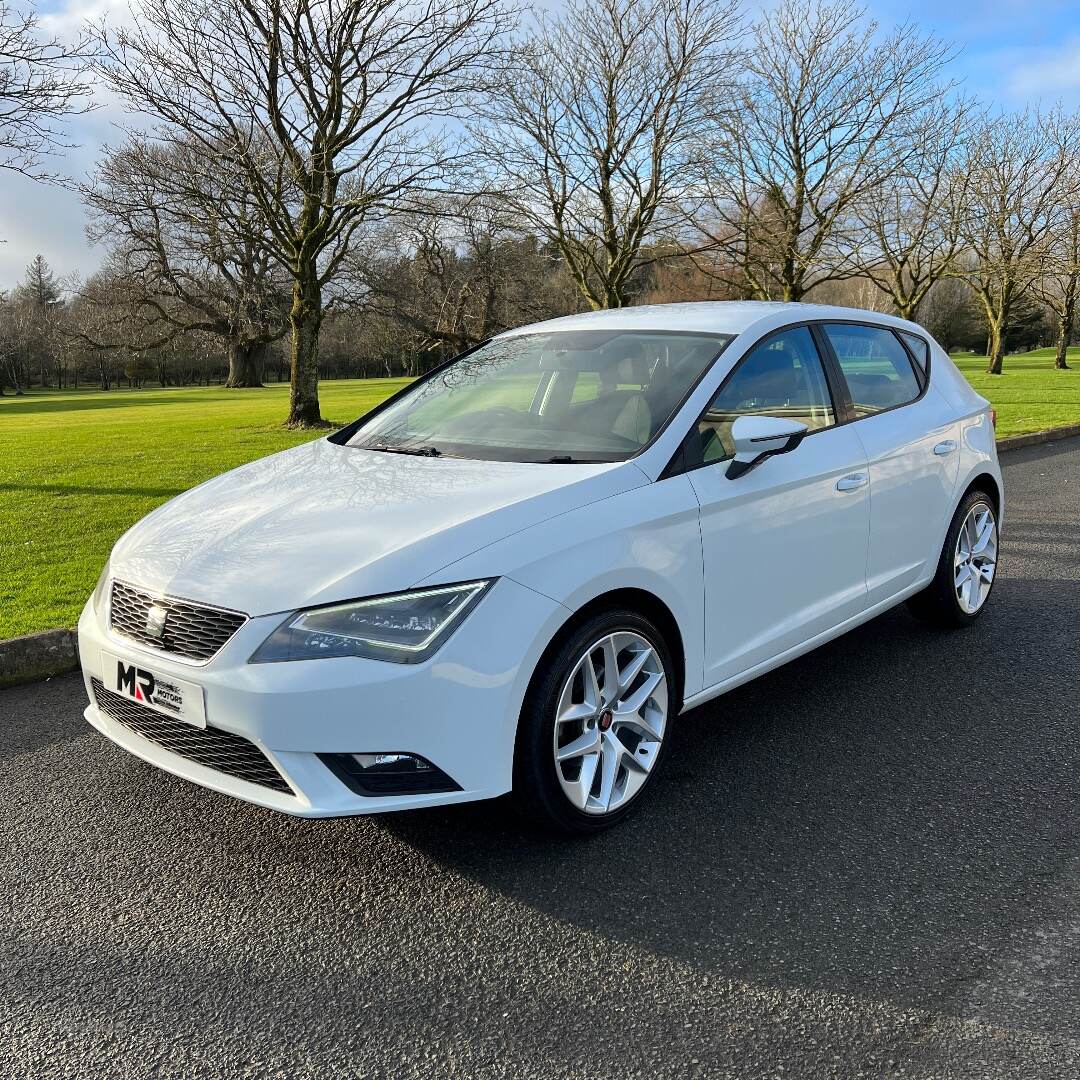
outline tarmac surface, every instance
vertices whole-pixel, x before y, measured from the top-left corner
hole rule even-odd
[[[637,817],[585,843],[545,837],[519,824],[503,801],[375,818],[316,822],[291,819],[209,792],[143,764],[95,733],[81,717],[85,693],[77,676],[0,692],[0,894],[6,898],[0,928],[0,1078],[267,1077],[762,1077],[1077,1078],[1080,1062],[1080,440],[1010,453],[1004,460],[1008,512],[999,578],[986,616],[964,632],[930,632],[900,609],[678,720],[665,767]]]

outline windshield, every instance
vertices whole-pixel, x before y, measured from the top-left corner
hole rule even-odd
[[[515,336],[494,340],[423,380],[367,422],[362,422],[347,442],[355,447],[438,456],[442,455],[512,461],[567,462],[619,461],[635,455],[663,428],[696,381],[731,340],[731,336],[673,332],[593,331],[589,330]]]

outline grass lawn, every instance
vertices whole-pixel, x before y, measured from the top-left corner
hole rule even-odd
[[[997,436],[1004,437],[1080,422],[1080,348],[1071,348],[1068,352],[1069,370],[1059,371],[1053,368],[1054,350],[1049,348],[1005,358],[1003,376],[985,375],[986,356],[954,355],[954,361],[976,390],[991,401],[998,413]]]
[[[0,639],[74,622],[113,544],[122,532],[160,503],[205,479],[248,461],[316,436],[284,431],[279,425],[287,410],[288,386],[278,385],[247,392],[208,388],[127,391],[34,391],[21,398],[0,397]],[[1080,351],[1070,352],[1071,371],[1054,371],[1051,350],[1006,359],[1003,377],[984,376],[985,357],[958,356],[959,368],[998,409],[998,434],[1004,436],[1080,421]],[[405,382],[401,380],[327,381],[320,388],[324,415],[342,424],[367,410]]]
[[[280,423],[288,408],[288,384],[241,391],[207,388],[126,391],[31,392],[21,398],[0,397],[0,639],[53,627],[73,625],[115,540],[131,525],[167,499],[227,469],[319,435],[284,431]],[[407,380],[327,381],[319,388],[324,416],[342,424],[371,408]]]

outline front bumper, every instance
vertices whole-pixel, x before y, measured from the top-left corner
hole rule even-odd
[[[93,726],[129,752],[165,770],[212,789],[289,814],[311,817],[365,814],[498,797],[510,789],[517,720],[527,684],[543,649],[569,612],[561,605],[507,578],[501,578],[435,656],[421,665],[405,665],[352,657],[250,665],[247,659],[281,620],[281,614],[251,618],[210,662],[202,665],[181,662],[111,632],[89,601],[79,621],[79,649],[89,703],[84,715]],[[291,793],[278,791],[208,767],[139,734],[96,705],[91,681],[111,685],[103,650],[159,674],[202,687],[207,727],[241,736],[255,745],[284,779]],[[349,789],[316,755],[401,752],[421,755],[449,776],[461,790],[421,794],[362,796]]]

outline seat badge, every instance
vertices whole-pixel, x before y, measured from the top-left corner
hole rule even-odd
[[[164,636],[166,620],[168,613],[167,609],[154,603],[147,611],[145,626],[145,632],[150,636],[159,640]]]

